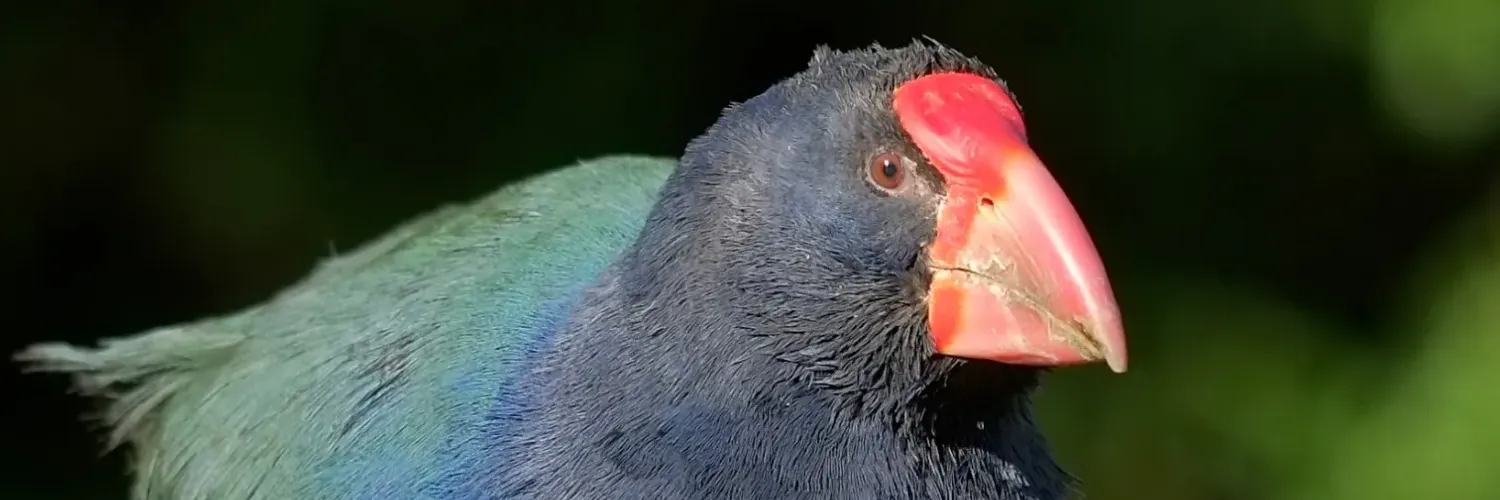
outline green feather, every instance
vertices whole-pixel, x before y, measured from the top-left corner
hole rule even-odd
[[[443,472],[420,464],[441,460],[446,440],[475,433],[494,393],[512,374],[515,362],[525,356],[524,336],[538,318],[540,305],[574,293],[607,266],[634,238],[675,161],[647,157],[615,156],[584,162],[508,185],[468,206],[443,208],[407,223],[350,254],[323,261],[307,277],[264,302],[238,312],[104,341],[98,349],[55,344],[32,346],[17,357],[36,371],[71,373],[83,393],[108,397],[109,446],[131,444],[135,472],[134,499],[354,498],[370,490],[369,478],[387,478],[390,498],[420,498],[417,484]]]

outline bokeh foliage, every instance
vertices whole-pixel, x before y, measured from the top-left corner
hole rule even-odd
[[[743,99],[802,67],[814,45],[899,44],[924,33],[992,63],[1020,95],[1034,145],[1072,195],[1112,271],[1131,339],[1132,369],[1122,377],[1094,368],[1058,371],[1038,399],[1049,434],[1090,499],[1500,499],[1500,476],[1486,473],[1500,452],[1500,292],[1500,4],[1491,0],[1188,0],[1041,2],[961,0],[925,6],[891,0],[860,4],[661,2],[559,2],[522,5],[458,0],[272,0],[263,2],[69,1],[0,5],[0,277],[6,350],[43,338],[85,341],[242,307],[267,296],[331,252],[354,246],[407,217],[544,168],[609,151],[674,155],[730,101]],[[0,476],[5,498],[121,498],[120,456],[97,457],[97,443],[73,417],[89,405],[65,396],[63,383],[0,371],[12,403],[7,452],[21,459]]]

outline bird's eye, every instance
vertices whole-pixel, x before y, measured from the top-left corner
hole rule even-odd
[[[872,158],[867,168],[868,180],[879,188],[890,191],[896,190],[903,186],[906,176],[906,170],[905,159],[900,155],[892,153],[884,153]]]

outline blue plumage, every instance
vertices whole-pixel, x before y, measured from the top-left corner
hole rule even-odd
[[[466,433],[449,437],[444,444],[444,454],[452,458],[444,465],[444,474],[420,486],[420,492],[427,498],[447,500],[480,500],[494,497],[483,480],[495,462],[494,457],[502,457],[516,452],[521,422],[533,411],[536,402],[530,389],[535,383],[530,372],[537,369],[536,362],[542,359],[568,315],[581,290],[581,286],[562,297],[544,304],[538,309],[537,322],[527,328],[532,333],[521,351],[528,353],[525,360],[516,366],[516,375],[506,383],[493,386],[488,408],[477,421],[479,426]]]
[[[489,421],[510,410],[496,395],[513,388],[528,362],[536,360],[572,301],[635,237],[674,161],[616,155],[563,168],[507,186],[467,206],[445,208],[407,224],[349,254],[322,263],[308,277],[261,304],[227,316],[163,328],[89,349],[60,345],[38,345],[21,356],[40,369],[75,373],[85,391],[116,394],[105,416],[112,429],[112,444],[128,442],[134,449],[135,498],[214,499],[268,498],[373,499],[427,499],[474,498],[478,493],[461,476],[482,466],[497,442]]]

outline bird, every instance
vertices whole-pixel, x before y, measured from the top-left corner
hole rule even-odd
[[[41,342],[15,355],[26,371],[69,375],[80,393],[103,403],[98,419],[108,447],[130,447],[132,497],[138,499],[415,499],[604,500],[965,499],[1052,500],[1068,496],[1078,482],[1057,463],[1033,415],[1031,397],[1046,371],[1097,362],[1124,373],[1127,359],[1123,321],[1100,256],[1072,202],[1030,146],[1017,98],[990,66],[932,39],[897,47],[817,48],[806,68],[724,112],[676,158],[611,153],[510,182],[479,198],[419,215],[351,252],[320,261],[299,281],[245,309],[104,340],[93,346]]]

